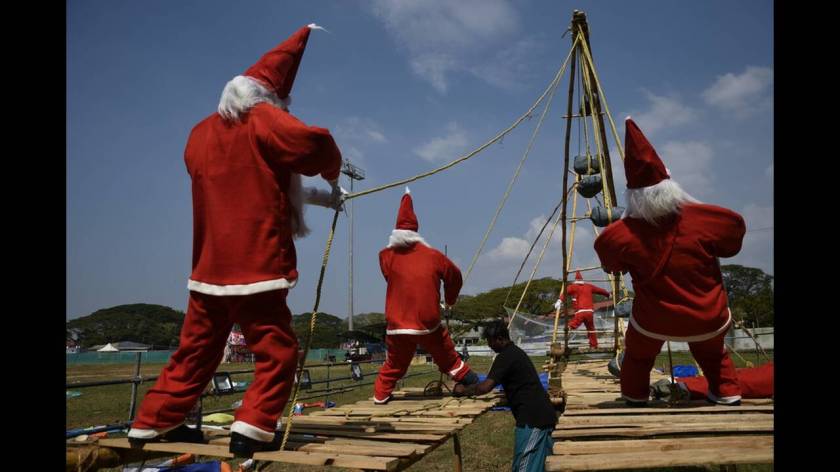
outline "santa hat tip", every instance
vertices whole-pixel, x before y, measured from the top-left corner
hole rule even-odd
[[[630,115],[628,115],[625,119],[625,121],[631,120],[632,119]]]
[[[406,186],[405,189],[405,194],[410,194],[411,192],[409,188],[409,187]]]
[[[322,30],[326,32],[328,32],[326,29],[321,26],[316,24],[317,23],[311,23],[307,25],[308,28],[312,30]]]

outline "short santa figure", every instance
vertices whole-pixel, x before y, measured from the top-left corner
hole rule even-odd
[[[572,306],[575,311],[574,317],[568,323],[569,329],[573,330],[584,324],[588,334],[589,344],[591,348],[598,348],[597,336],[595,331],[594,314],[593,294],[599,294],[607,297],[611,296],[609,292],[595,285],[584,282],[581,272],[576,270],[574,283],[566,287],[565,294],[561,293],[558,300],[555,304],[555,309],[560,309],[567,293],[572,299]]]
[[[626,349],[621,371],[621,389],[624,399],[631,405],[642,405],[648,400],[650,371],[665,341],[686,342],[708,381],[708,398],[713,402],[732,405],[740,403],[741,395],[733,363],[724,346],[724,337],[732,322],[718,258],[735,256],[740,250],[745,232],[745,222],[739,214],[725,208],[698,202],[673,181],[656,152],[633,120],[628,117],[626,124],[624,164],[627,182],[627,208],[621,219],[607,227],[595,241],[594,246],[605,270],[612,273],[631,273],[635,298],[625,341]]]
[[[445,304],[450,307],[455,304],[462,285],[462,277],[459,268],[441,252],[431,247],[417,232],[419,226],[410,192],[407,188],[399,206],[396,227],[392,232],[388,246],[379,253],[380,268],[387,283],[385,312],[387,357],[377,377],[374,388],[374,402],[379,405],[389,402],[396,382],[405,375],[418,345],[427,351],[441,371],[455,381],[466,385],[477,383],[478,377],[458,354],[448,331],[441,321],[440,287],[443,282]]]

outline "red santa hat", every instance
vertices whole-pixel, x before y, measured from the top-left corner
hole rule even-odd
[[[406,191],[402,197],[399,208],[397,218],[395,229],[402,230],[417,231],[419,227],[418,221],[413,209],[413,201],[409,190],[406,186]]]
[[[582,275],[580,272],[581,271],[576,271],[575,276],[575,282],[573,283],[579,284],[583,284],[584,282]]]
[[[633,120],[628,116],[625,122],[625,153],[624,166],[628,189],[634,189],[652,186],[670,177],[664,165],[653,147]]]
[[[311,31],[313,29],[324,29],[312,23],[299,29],[287,39],[265,54],[253,65],[245,71],[244,75],[258,80],[272,90],[279,98],[283,99],[289,96],[294,81]]]

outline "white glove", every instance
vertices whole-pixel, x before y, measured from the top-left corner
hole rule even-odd
[[[555,303],[554,306],[555,310],[557,310],[561,309],[562,305],[562,301],[558,299]]]
[[[304,201],[307,204],[316,205],[329,208],[332,208],[332,193],[328,191],[319,189],[312,187],[304,187],[303,191]]]
[[[337,209],[335,210],[341,209],[348,192],[339,185],[333,185],[332,191],[330,197],[330,208]]]

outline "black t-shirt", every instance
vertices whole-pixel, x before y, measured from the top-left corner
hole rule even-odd
[[[515,418],[517,427],[527,426],[539,428],[554,427],[557,421],[557,414],[549,399],[548,394],[543,387],[532,361],[523,350],[511,342],[502,352],[498,353],[487,376],[503,387],[509,405]]]

